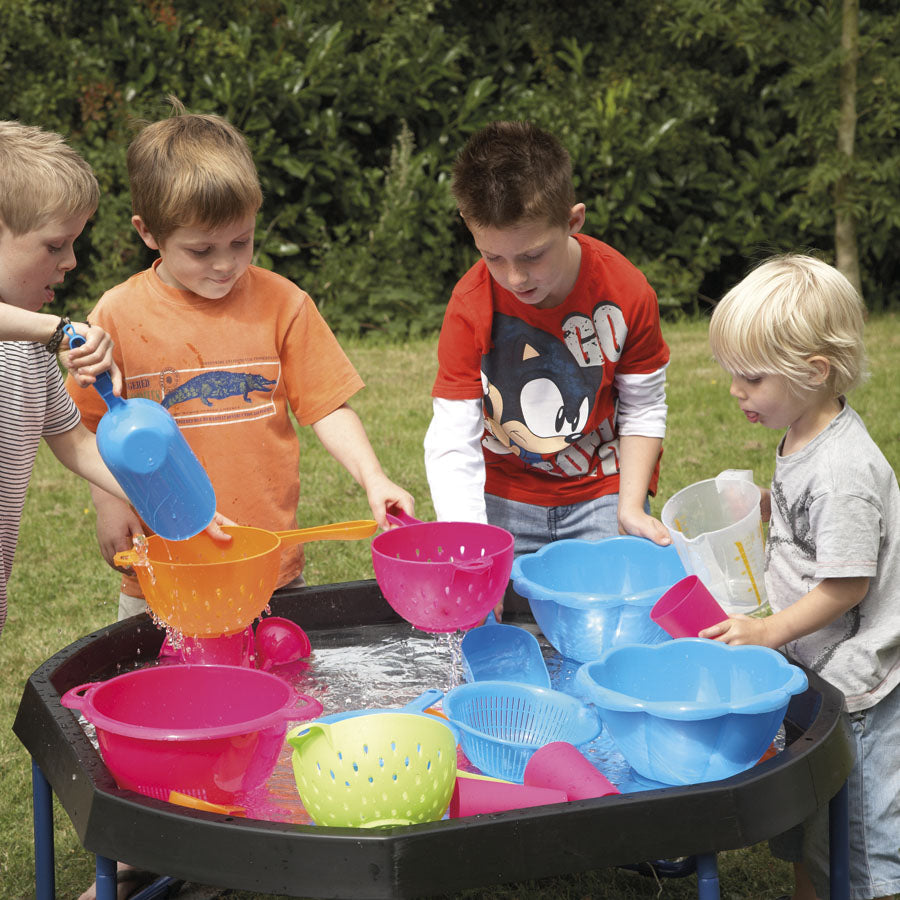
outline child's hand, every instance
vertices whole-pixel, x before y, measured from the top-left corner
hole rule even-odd
[[[619,534],[631,535],[646,538],[661,546],[671,545],[671,537],[668,531],[661,521],[645,513],[643,509],[639,509],[632,511],[619,509],[618,514]]]
[[[108,370],[112,380],[114,393],[119,397],[122,389],[122,376],[113,360],[113,341],[103,329],[83,323],[72,323],[72,328],[85,339],[85,344],[68,350],[63,356],[63,362],[81,387],[87,387],[94,383],[97,375]]]
[[[101,554],[109,566],[126,575],[134,575],[132,567],[122,567],[115,564],[114,559],[117,552],[133,549],[133,535],[143,534],[144,528],[138,516],[126,502],[104,492],[92,491],[97,512],[96,531]]]
[[[770,647],[777,650],[768,640],[767,620],[763,618],[755,618],[744,615],[731,615],[728,619],[700,631],[698,637],[716,640],[735,646],[750,644]]]
[[[223,530],[223,526],[237,526],[237,523],[231,520],[216,510],[212,520],[205,530],[205,533],[216,542],[225,544],[229,543],[233,540],[232,536]]]
[[[365,485],[367,497],[373,516],[381,529],[386,530],[392,527],[386,517],[387,511],[392,507],[399,507],[411,517],[414,513],[414,500],[411,494],[388,479],[386,475],[382,473],[372,478]]]

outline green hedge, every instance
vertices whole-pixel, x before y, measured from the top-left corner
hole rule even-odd
[[[774,250],[815,248],[830,258],[833,248],[833,185],[842,168],[834,148],[840,9],[836,3],[684,0],[584,4],[576,10],[555,10],[537,0],[486,3],[473,0],[260,0],[252,5],[223,0],[5,0],[0,6],[0,63],[4,85],[0,115],[61,130],[94,166],[103,190],[102,204],[79,246],[79,264],[61,301],[69,312],[83,312],[106,289],[150,261],[131,228],[124,155],[136,121],[167,115],[166,95],[177,95],[191,111],[220,112],[245,131],[256,156],[265,196],[257,233],[258,260],[307,288],[336,330],[399,337],[436,330],[453,283],[475,256],[449,194],[449,168],[466,137],[492,118],[529,118],[558,133],[573,154],[579,198],[588,205],[587,231],[612,243],[646,271],[665,310],[697,312],[738,279],[753,260]],[[851,201],[858,220],[865,295],[872,309],[898,305],[894,249],[900,228],[900,159],[895,132],[900,116],[900,66],[891,46],[900,16],[886,0],[864,13],[857,146]]]

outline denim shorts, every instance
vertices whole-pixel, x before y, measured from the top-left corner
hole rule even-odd
[[[900,893],[900,767],[897,762],[900,751],[900,685],[875,706],[857,713],[844,713],[854,740],[857,761],[849,777],[850,855],[850,900],[865,900]],[[828,811],[825,805],[800,827],[769,841],[772,854],[781,858],[805,863],[821,900],[828,900]]]
[[[515,556],[535,552],[547,543],[563,539],[576,539],[595,540],[618,535],[617,507],[618,493],[568,505],[545,507],[502,498],[489,494],[485,494],[487,517],[490,524],[505,528],[515,536]],[[645,504],[645,512],[650,513],[649,499]]]

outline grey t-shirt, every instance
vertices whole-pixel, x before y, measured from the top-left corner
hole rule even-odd
[[[766,584],[771,607],[777,612],[789,606],[827,578],[870,577],[870,588],[861,603],[818,631],[785,645],[787,656],[813,670],[843,692],[850,712],[872,707],[900,682],[900,492],[895,474],[858,415],[845,401],[842,411],[806,447],[786,457],[779,446],[772,486],[772,511],[766,554]]]

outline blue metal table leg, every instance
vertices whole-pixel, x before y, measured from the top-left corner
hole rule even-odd
[[[49,783],[34,760],[32,761],[33,799],[33,814],[36,900],[55,900],[55,855],[53,825],[53,812],[52,791]]]
[[[717,855],[714,853],[698,854],[696,858],[698,885],[698,900],[720,900],[720,889],[717,862]]]
[[[841,789],[829,802],[829,859],[830,895],[833,900],[849,900],[849,794],[848,785],[846,782]]]
[[[116,900],[117,890],[117,861],[98,855],[96,857],[96,900]]]

